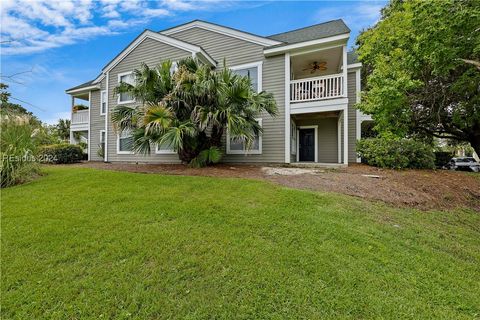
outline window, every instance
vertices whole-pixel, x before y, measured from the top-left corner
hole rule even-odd
[[[105,151],[105,130],[101,130],[100,133],[100,142],[99,146],[101,149],[103,154]]]
[[[124,73],[118,74],[118,80],[119,84],[121,83],[125,83],[133,85],[134,84],[134,80],[133,73],[131,72],[126,72],[128,73]],[[118,98],[118,103],[120,104],[125,103],[129,103],[134,102],[134,100],[132,96],[128,93],[119,93]]]
[[[291,154],[296,155],[297,151],[297,130],[296,125],[292,120],[290,130],[291,130],[290,134],[291,138]]]
[[[177,62],[172,62],[172,64],[170,70],[170,75],[173,75],[175,71],[176,72],[178,69],[178,67]]]
[[[120,154],[133,154],[133,137],[129,131],[125,130],[120,133],[117,137],[117,153]]]
[[[227,154],[262,154],[262,137],[261,135],[256,137],[255,138],[251,147],[249,150],[246,150],[245,142],[236,140],[237,139],[230,138],[229,134],[227,129]],[[260,126],[261,128],[262,126],[262,119],[256,119]]]
[[[159,154],[176,154],[176,153],[173,149],[173,147],[169,144],[157,144],[156,147],[156,153]]]
[[[106,91],[104,90],[102,91],[101,92],[101,104],[100,113],[101,115],[105,115],[106,114],[107,102],[106,95]]]
[[[242,76],[246,76],[251,79],[253,89],[257,92],[263,91],[262,90],[262,62],[258,62],[254,63],[237,66],[231,67],[231,70],[236,74]]]

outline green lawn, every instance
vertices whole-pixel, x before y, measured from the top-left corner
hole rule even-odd
[[[258,181],[113,172],[64,167],[46,168],[47,175],[31,183],[2,190],[1,259],[2,319],[125,319],[180,318],[184,319],[347,318],[471,319],[480,317],[480,214],[471,211],[427,212],[394,208],[341,195],[293,190]]]

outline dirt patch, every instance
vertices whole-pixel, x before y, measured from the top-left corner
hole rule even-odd
[[[351,165],[345,168],[335,169],[276,167],[265,167],[249,165],[234,165],[222,164],[211,167],[197,169],[178,164],[138,164],[89,162],[76,165],[80,166],[101,169],[148,173],[157,173],[175,175],[249,178],[267,180],[287,187],[320,191],[336,192],[371,200],[379,200],[396,206],[417,208],[422,210],[435,209],[450,209],[460,207],[468,207],[480,212],[480,178],[463,172],[456,172],[440,170],[406,170],[402,171],[376,168],[364,165]]]

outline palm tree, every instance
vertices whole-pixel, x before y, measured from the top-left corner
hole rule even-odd
[[[116,106],[112,113],[112,120],[118,130],[131,130],[133,134],[133,147],[136,152],[149,153],[151,145],[156,144],[169,145],[177,151],[182,162],[204,165],[219,160],[222,137],[228,127],[231,138],[243,141],[249,149],[252,145],[255,137],[263,131],[254,118],[263,111],[272,116],[276,116],[277,108],[273,95],[263,91],[256,93],[252,88],[250,79],[234,74],[227,67],[218,72],[192,58],[187,58],[178,62],[178,68],[175,73],[171,73],[172,62],[167,61],[152,69],[143,63],[140,69],[134,71],[135,85],[123,84],[116,88],[115,93],[128,92],[142,104],[135,108],[124,106]]]

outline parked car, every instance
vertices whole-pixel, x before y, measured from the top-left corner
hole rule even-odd
[[[445,169],[454,170],[467,171],[476,172],[480,172],[480,163],[476,161],[473,157],[458,157],[456,158],[452,158],[444,167]]]

